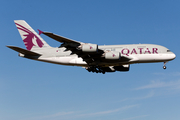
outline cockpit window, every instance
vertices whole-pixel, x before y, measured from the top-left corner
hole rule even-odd
[[[169,50],[167,50],[167,52],[172,52]]]

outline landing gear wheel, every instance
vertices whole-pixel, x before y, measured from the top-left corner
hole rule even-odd
[[[166,69],[166,66],[163,66],[163,69]]]
[[[166,63],[168,62],[164,62],[163,70],[164,69],[166,69]]]

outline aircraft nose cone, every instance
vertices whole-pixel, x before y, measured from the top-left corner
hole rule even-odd
[[[176,57],[176,56],[173,52],[172,54],[172,59],[175,59]]]
[[[170,55],[169,53],[169,57],[171,61],[172,60],[176,58],[176,56],[172,51]]]

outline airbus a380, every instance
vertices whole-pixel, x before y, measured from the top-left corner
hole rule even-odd
[[[80,42],[63,37],[49,32],[44,32],[40,30],[38,35],[24,20],[14,20],[15,24],[26,47],[26,49],[21,48],[14,46],[6,46],[8,47],[18,52],[19,52],[19,56],[30,59],[40,61],[58,64],[63,65],[76,66],[80,66],[84,68],[90,72],[103,73],[107,72],[124,71],[129,71],[130,64],[139,63],[145,63],[164,62],[163,68],[166,69],[166,63],[171,60],[175,59],[176,55],[165,47],[159,45],[151,44],[140,44],[118,45],[105,45],[101,46],[96,44],[86,43]],[[40,36],[41,33],[61,43],[60,47],[55,48],[48,45]]]

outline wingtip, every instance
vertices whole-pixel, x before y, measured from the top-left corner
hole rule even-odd
[[[11,48],[13,46],[6,45],[6,47]]]
[[[40,35],[44,32],[38,29],[39,33],[39,35]]]

